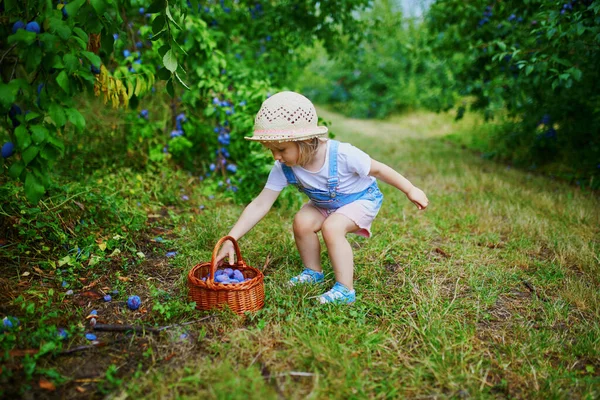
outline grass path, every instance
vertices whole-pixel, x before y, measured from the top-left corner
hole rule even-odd
[[[600,199],[567,185],[488,161],[444,141],[444,135],[474,128],[474,120],[453,123],[448,116],[418,113],[381,122],[352,120],[326,110],[319,110],[339,140],[351,142],[375,158],[392,166],[428,193],[430,209],[419,213],[401,192],[381,183],[386,198],[370,240],[350,237],[355,251],[357,302],[353,307],[317,306],[313,297],[331,286],[332,272],[324,253],[323,260],[329,279],[326,286],[286,289],[283,282],[302,268],[290,231],[294,206],[275,209],[241,241],[242,253],[250,265],[262,266],[270,254],[266,271],[266,309],[245,320],[225,314],[195,333],[196,343],[180,350],[188,354],[184,360],[147,374],[142,380],[130,383],[124,390],[131,396],[247,399],[414,398],[600,398]],[[185,272],[193,263],[209,258],[213,243],[226,232],[241,212],[241,207],[229,205],[204,213],[201,222],[182,226],[180,265]]]

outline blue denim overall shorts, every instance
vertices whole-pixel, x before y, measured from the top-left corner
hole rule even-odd
[[[305,193],[316,206],[326,210],[327,214],[331,214],[341,207],[358,200],[365,200],[372,203],[370,208],[377,213],[383,201],[383,196],[378,187],[376,180],[368,187],[362,191],[357,193],[340,193],[338,190],[339,179],[338,178],[338,153],[339,141],[331,140],[329,147],[329,171],[327,187],[327,191],[304,187],[296,177],[291,168],[282,164],[283,171],[288,183],[297,187],[301,192]]]

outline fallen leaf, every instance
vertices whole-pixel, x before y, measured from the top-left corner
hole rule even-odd
[[[116,248],[109,256],[110,257],[114,256],[121,253],[120,249]]]
[[[450,254],[449,254],[440,248],[439,247],[435,249],[435,252],[443,256],[444,257],[448,258],[451,257]]]
[[[98,256],[94,255],[92,255],[88,262],[88,266],[92,267],[98,264],[98,262],[102,259]]]
[[[74,202],[81,210],[85,210],[85,208],[83,204],[79,202],[75,201]]]
[[[87,390],[86,389],[80,386],[77,386],[76,389],[79,393],[83,393]]]
[[[164,358],[164,361],[168,361],[173,358],[176,354],[175,352],[174,352],[170,354]]]
[[[102,252],[103,251],[106,249],[107,245],[105,242],[101,242],[103,243],[99,243],[98,246]]]
[[[38,353],[40,351],[37,349],[14,349],[9,351],[9,355],[12,357],[22,357],[26,355],[33,355]]]
[[[71,257],[68,255],[59,260],[58,264],[62,267],[63,265],[68,264],[71,262]]]
[[[124,276],[119,276],[118,279],[123,282],[127,282],[131,281],[131,278]]]
[[[96,286],[98,284],[98,280],[94,281],[88,285],[83,287],[83,290],[87,290],[91,288]]]
[[[26,276],[25,277],[30,275],[30,272],[27,271],[23,273],[22,276]]]
[[[44,272],[45,271],[43,271],[39,268],[36,266],[34,266],[34,270],[39,274],[42,274],[43,276]]]
[[[51,382],[43,378],[41,378],[39,382],[39,387],[46,390],[52,391],[56,390],[56,389],[55,385]]]
[[[92,290],[90,290],[80,293],[81,296],[93,299],[99,299],[103,297],[100,293],[97,292]]]

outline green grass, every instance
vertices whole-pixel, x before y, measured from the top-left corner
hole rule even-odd
[[[246,262],[265,271],[266,301],[265,308],[243,319],[229,312],[191,312],[187,301],[186,274],[193,265],[210,259],[214,244],[227,232],[244,208],[222,198],[211,200],[198,178],[162,167],[144,171],[122,168],[105,173],[76,170],[82,181],[66,185],[41,205],[42,212],[2,208],[9,245],[1,248],[0,313],[20,316],[22,324],[17,336],[0,335],[6,363],[0,379],[5,395],[32,390],[41,397],[49,395],[37,387],[40,376],[55,382],[58,397],[80,398],[108,394],[119,398],[312,399],[416,398],[515,398],[592,399],[600,396],[600,202],[596,194],[492,162],[446,140],[448,135],[468,134],[481,123],[472,116],[455,124],[451,116],[419,112],[382,121],[351,120],[320,108],[337,139],[350,142],[379,160],[392,166],[426,192],[431,202],[426,212],[419,212],[400,191],[381,183],[385,203],[373,226],[373,238],[349,237],[355,252],[357,302],[351,306],[319,306],[314,298],[332,286],[333,274],[324,248],[323,259],[327,282],[319,286],[287,288],[285,282],[303,268],[292,237],[292,216],[299,206],[286,203],[274,210],[239,242]],[[191,325],[175,327],[157,335],[128,336],[126,342],[110,343],[124,335],[98,336],[110,342],[105,348],[69,356],[57,356],[59,351],[87,343],[82,334],[89,330],[85,317],[93,307],[109,323],[170,325],[213,316]],[[111,303],[95,301],[76,302],[86,285],[98,280],[94,290],[119,289],[121,296]],[[19,359],[8,355],[7,351],[40,348],[50,341],[56,345],[46,355]],[[146,312],[129,312],[120,304],[129,293],[141,295]],[[54,325],[68,327],[72,336],[65,342],[52,342]],[[64,295],[63,279],[76,291],[75,299]],[[18,189],[13,189],[10,205],[17,206]],[[84,250],[77,257],[60,246]],[[56,265],[69,253],[72,261],[60,267]],[[179,255],[166,259],[165,253],[174,249]],[[96,266],[89,267],[91,256],[99,257]],[[185,341],[178,336],[185,331],[190,335]]]
[[[124,390],[128,395],[155,398],[447,398],[596,398],[600,395],[600,296],[599,291],[600,209],[597,195],[488,161],[444,141],[444,135],[473,127],[477,120],[452,123],[449,116],[420,113],[381,122],[349,120],[321,109],[339,140],[351,142],[379,160],[394,167],[427,192],[432,205],[424,212],[418,212],[402,193],[382,184],[385,200],[370,240],[350,237],[355,251],[357,303],[351,307],[319,306],[313,297],[331,286],[332,276],[325,252],[323,258],[329,281],[323,286],[287,289],[285,281],[302,268],[291,235],[293,208],[275,209],[239,243],[247,263],[261,268],[269,254],[270,262],[266,269],[266,307],[246,319],[215,319],[203,326],[206,330],[180,364],[151,371],[144,379],[127,384]],[[180,241],[182,278],[186,267],[209,258],[214,243],[233,223],[243,208],[224,205],[177,229],[185,229],[185,237]]]

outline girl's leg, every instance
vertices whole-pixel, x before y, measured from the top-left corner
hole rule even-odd
[[[320,255],[321,248],[319,239],[316,233],[321,230],[325,217],[314,207],[309,205],[301,208],[294,218],[293,227],[295,241],[302,260],[305,267],[318,272],[322,271]]]
[[[322,225],[322,234],[328,250],[329,255],[335,275],[336,281],[342,284],[352,291],[353,288],[353,253],[350,245],[346,238],[346,234],[356,231],[360,228],[350,219],[344,215],[340,214],[331,214]]]

